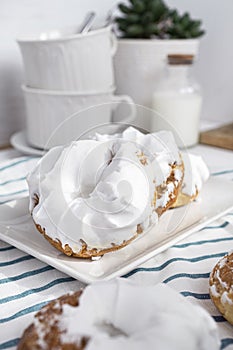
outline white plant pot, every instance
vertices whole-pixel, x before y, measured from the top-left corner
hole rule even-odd
[[[197,56],[199,48],[199,39],[180,39],[176,40],[142,39],[119,39],[117,51],[114,59],[115,79],[118,94],[126,94],[132,97],[136,104],[151,108],[152,96],[154,90],[157,82],[160,76],[163,71],[166,60],[167,54],[192,54]],[[135,125],[144,129],[150,131],[150,118],[146,116],[147,111],[139,107]]]

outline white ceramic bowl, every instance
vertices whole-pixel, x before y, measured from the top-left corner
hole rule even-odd
[[[118,96],[113,94],[115,89],[112,89],[98,93],[89,93],[89,94],[74,92],[64,92],[34,89],[22,85],[26,104],[26,123],[27,139],[28,143],[34,147],[46,149],[59,145],[64,144],[82,137],[82,135],[87,135],[89,131],[98,128],[103,125],[108,125],[114,122],[129,123],[134,119],[135,113],[135,109],[133,101],[129,96],[123,95]],[[126,116],[121,116],[120,120],[113,120],[113,112],[119,104],[126,104],[128,109]]]
[[[41,33],[38,37],[30,38],[22,38],[17,40],[20,48],[24,64],[25,78],[25,85],[34,88],[53,90],[73,90],[82,92],[85,91],[105,91],[110,89],[114,84],[114,78],[112,58],[116,51],[117,45],[117,41],[109,26],[98,29],[92,30],[84,34],[76,34],[74,29],[70,32],[58,31],[54,31],[46,33]]]

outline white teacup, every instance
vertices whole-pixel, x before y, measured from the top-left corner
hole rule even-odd
[[[134,120],[135,114],[135,106],[132,99],[126,95],[114,95],[114,89],[99,93],[91,93],[87,94],[74,92],[63,92],[34,89],[22,86],[24,93],[26,105],[26,123],[27,139],[28,143],[34,147],[45,149],[49,149],[55,146],[65,144],[74,140],[85,137],[93,130],[100,130],[100,126],[108,126],[113,123],[128,124]],[[119,114],[114,117],[113,112],[119,106],[126,106],[128,110],[125,116],[121,114],[119,119]]]
[[[75,34],[75,28],[68,32],[60,31],[54,31],[46,33],[42,33],[37,37],[17,39],[20,48],[24,64],[25,76],[25,85],[34,88],[53,90],[72,90],[81,92],[86,91],[105,91],[114,86],[114,78],[112,58],[116,51],[117,45],[117,41],[115,36],[111,30],[111,26],[93,30],[83,34]]]

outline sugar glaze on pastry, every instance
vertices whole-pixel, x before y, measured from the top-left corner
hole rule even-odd
[[[171,206],[174,207],[187,204],[197,197],[203,185],[208,179],[210,175],[208,168],[201,156],[199,156],[185,152],[180,152],[175,144],[174,140],[169,132],[163,131],[145,135],[132,127],[128,127],[122,134],[106,135],[96,134],[95,139],[98,140],[105,140],[105,141],[116,138],[120,138],[133,141],[141,145],[147,155],[149,154],[155,159],[154,166],[159,166],[156,172],[157,188],[159,193],[159,188],[166,188],[165,192],[157,198],[156,208],[162,208],[163,212],[168,202],[169,192],[171,193],[174,189],[174,184],[179,183],[182,178],[182,185],[179,189],[177,199]],[[168,186],[167,179],[171,174],[171,170],[169,166],[172,162],[172,158],[178,160],[177,165],[174,170],[175,174],[175,178],[178,182],[172,181]]]
[[[151,134],[144,134],[131,126],[120,134],[110,135],[106,135],[96,134],[95,140],[106,141],[116,139],[120,139],[124,142],[135,142],[142,151],[142,155],[151,162],[155,173],[155,180],[157,195],[156,207],[158,214],[160,214],[169,208],[174,201],[183,178],[183,162],[179,151],[171,132],[163,131]]]
[[[39,162],[35,169],[28,177],[28,181],[30,197],[30,210],[37,228],[51,244],[66,254],[77,257],[95,257],[123,247],[149,228],[158,221],[159,216],[169,208],[175,206],[182,189],[189,194],[195,189],[200,189],[203,177],[196,176],[198,187],[194,185],[188,186],[189,175],[185,175],[184,162],[171,133],[164,131],[152,134],[144,134],[131,127],[119,135],[96,135],[95,140],[85,140],[75,141],[64,147],[56,147],[50,150]],[[191,195],[187,195],[188,200],[192,199]]]
[[[193,155],[195,154],[186,153],[182,152],[181,154],[184,165],[184,175],[181,188],[180,189],[176,200],[172,207],[176,207],[186,205],[195,199],[196,199],[200,192],[204,183],[208,180],[209,176],[210,176],[208,167],[203,160],[201,156]]]
[[[212,300],[217,308],[228,321],[233,325],[233,251],[231,251],[222,258],[217,263],[211,272],[209,281],[210,287],[210,295]]]
[[[26,330],[19,344],[18,350],[60,350],[64,349],[83,350],[117,350],[121,349],[134,350],[140,350],[144,349],[151,350],[157,349],[170,350],[219,350],[220,343],[216,323],[204,309],[197,305],[191,303],[187,299],[164,284],[141,286],[133,281],[119,278],[106,282],[100,282],[87,286],[82,293],[78,292],[56,300],[44,307],[40,312],[35,315],[32,325]]]

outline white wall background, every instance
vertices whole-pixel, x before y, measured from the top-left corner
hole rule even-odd
[[[16,131],[24,128],[25,113],[23,99],[20,87],[23,81],[22,63],[20,53],[14,38],[42,30],[47,30],[64,26],[77,25],[83,18],[86,12],[92,9],[96,10],[98,17],[102,18],[111,7],[120,1],[111,0],[0,0],[0,126],[0,144],[7,143],[11,134]],[[181,12],[189,11],[193,17],[202,19],[207,33],[201,41],[199,60],[196,64],[196,75],[203,87],[205,99],[202,118],[227,122],[233,120],[233,44],[232,40],[233,26],[232,18],[233,8],[233,0],[167,0],[167,3],[173,7],[177,7]]]

